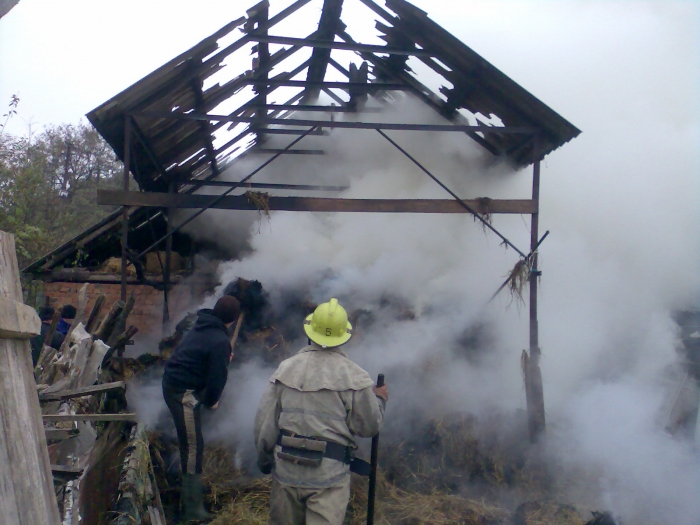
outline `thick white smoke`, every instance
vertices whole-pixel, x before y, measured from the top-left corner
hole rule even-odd
[[[586,500],[621,515],[625,524],[688,524],[700,521],[698,460],[690,445],[663,433],[669,395],[675,391],[666,381],[677,362],[678,330],[671,317],[674,310],[694,305],[698,296],[698,159],[694,148],[700,138],[697,108],[687,88],[697,56],[670,36],[682,17],[645,8],[633,13],[618,12],[619,24],[598,24],[595,42],[574,56],[560,50],[547,57],[552,73],[534,81],[544,99],[584,131],[581,136],[547,157],[542,167],[541,231],[552,230],[541,249],[540,337],[550,452],[565,470],[586,472]],[[365,308],[377,313],[376,322],[363,333],[362,344],[348,345],[348,354],[373,375],[385,371],[392,392],[387,421],[407,431],[410,413],[425,411],[435,416],[461,410],[477,414],[525,407],[518,355],[527,345],[528,314],[504,291],[490,306],[484,306],[518,258],[513,251],[499,246],[499,240],[465,215],[320,214],[275,212],[259,225],[254,214],[205,214],[191,231],[231,231],[243,222],[250,252],[241,259],[220,265],[221,286],[236,277],[261,280],[274,304],[286,290],[306,291],[318,303],[334,295],[350,310]],[[326,157],[286,156],[252,180],[275,182],[351,184],[343,198],[450,198],[376,132],[335,130],[329,137],[308,137],[297,147],[325,149]],[[531,171],[512,172],[507,166],[489,164],[490,156],[461,134],[390,132],[391,136],[462,197],[529,198]],[[207,436],[232,439],[242,453],[251,448],[252,416],[270,370],[249,363],[231,375],[222,405]],[[362,118],[439,123],[435,114],[410,99],[399,99],[388,112]],[[529,218],[496,215],[492,224],[525,252],[529,243]],[[485,321],[491,328],[492,340],[480,341],[469,359],[454,359],[466,330]],[[411,309],[416,318],[397,321],[395,311],[382,307],[385,298]],[[235,181],[263,161],[254,158],[224,176]],[[580,5],[582,19],[598,17],[602,4]],[[551,30],[559,45],[568,35]]]

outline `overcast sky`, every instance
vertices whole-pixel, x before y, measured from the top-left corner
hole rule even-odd
[[[583,130],[584,124],[576,117],[589,115],[592,98],[581,90],[611,97],[630,95],[614,87],[625,79],[618,69],[625,60],[660,62],[646,53],[654,52],[653,39],[660,39],[658,53],[673,52],[671,68],[682,62],[689,68],[673,86],[663,84],[671,71],[658,70],[655,85],[637,87],[655,96],[683,97],[691,106],[696,101],[700,26],[700,3],[687,0],[665,0],[656,2],[555,0],[414,0],[414,4],[507,74]],[[23,0],[0,21],[0,107],[5,108],[12,94],[20,95],[19,117],[8,128],[16,133],[23,132],[28,120],[38,126],[78,121],[83,115],[241,14],[254,3],[238,0]],[[343,17],[348,22],[366,11],[357,0],[346,0]],[[289,4],[290,0],[271,1],[273,12]],[[689,106],[676,117],[686,119],[695,108]],[[319,6],[307,6],[308,13],[318,13]]]

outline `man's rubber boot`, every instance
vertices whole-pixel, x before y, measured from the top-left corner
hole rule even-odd
[[[209,521],[215,517],[209,513],[204,509],[203,502],[203,486],[199,475],[191,474],[183,474],[182,479],[181,498],[183,511],[182,515],[184,523],[193,522]]]

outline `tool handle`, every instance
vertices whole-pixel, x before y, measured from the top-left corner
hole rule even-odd
[[[378,459],[378,453],[379,433],[372,438],[371,451],[371,457],[369,483],[368,500],[367,525],[374,525],[374,511],[375,503],[376,483]],[[377,387],[381,387],[384,386],[384,374],[379,374],[376,383]]]

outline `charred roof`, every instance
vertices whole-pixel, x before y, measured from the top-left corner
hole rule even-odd
[[[246,16],[232,22],[89,113],[88,118],[121,159],[124,154],[124,122],[130,118],[135,142],[131,152],[132,171],[141,189],[148,191],[166,191],[172,182],[179,187],[187,181],[215,178],[228,162],[250,148],[261,147],[266,134],[300,134],[297,126],[286,126],[284,121],[307,110],[358,111],[369,94],[387,100],[386,94],[397,90],[411,93],[453,123],[492,127],[531,128],[541,133],[540,159],[578,135],[578,129],[432,20],[427,14],[404,0],[386,0],[386,10],[371,0],[357,0],[369,9],[367,14],[376,18],[374,40],[382,39],[387,45],[361,44],[341,20],[343,0],[325,0],[317,28],[303,37],[272,35],[271,30],[294,30],[298,24],[287,23],[297,17],[309,18],[304,9],[311,0],[299,0],[271,17],[269,2],[263,1],[249,10]],[[472,138],[494,155],[510,160],[516,167],[524,167],[535,161],[531,137],[525,134],[469,133]],[[429,66],[442,84],[437,93],[428,88],[410,68],[410,58]],[[253,54],[252,67],[244,71],[236,70],[234,57],[247,52]],[[349,60],[347,51],[355,54]]]
[[[372,122],[340,121],[333,115],[356,112],[365,120],[372,115],[361,111],[370,96],[383,104],[391,104],[398,91],[413,95],[500,160],[505,159],[517,168],[528,166],[579,135],[578,129],[440,26],[424,12],[404,0],[386,0],[386,8],[370,0],[351,0],[362,5],[374,22],[375,34],[364,39],[374,43],[361,43],[352,36],[353,29],[342,22],[343,0],[324,0],[321,15],[310,34],[294,34],[318,16],[308,0],[297,0],[274,15],[267,0],[249,9],[244,17],[238,18],[90,112],[87,117],[123,161],[126,126],[130,127],[129,167],[142,191],[192,193],[204,184],[210,185],[231,163],[250,153],[319,154],[318,150],[284,150],[264,148],[269,135],[289,135],[292,140],[307,132],[309,126],[318,125],[313,134],[323,136],[330,128],[341,126],[374,129]],[[38,275],[67,264],[76,264],[76,255],[100,250],[101,255],[119,251],[120,212],[116,212],[26,268],[25,272]],[[166,226],[160,209],[131,207],[129,226],[129,244],[133,248],[161,238]],[[431,78],[420,78],[410,65],[419,63],[432,69]],[[301,119],[310,111],[330,115],[328,120]],[[253,56],[251,67],[241,66],[247,54]],[[425,84],[441,86],[434,92]],[[539,137],[536,153],[533,134]],[[493,132],[501,128],[515,132]],[[294,189],[313,189],[297,185]]]

